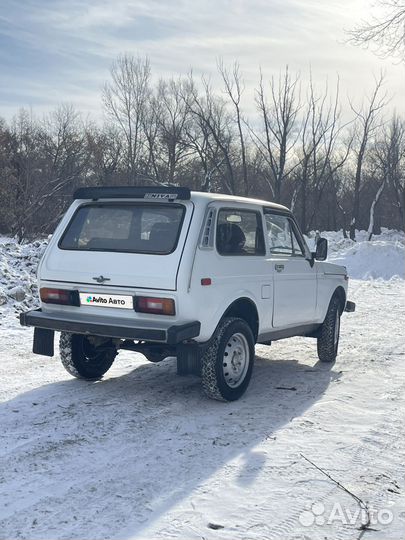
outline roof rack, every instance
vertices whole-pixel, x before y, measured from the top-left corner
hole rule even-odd
[[[109,186],[107,187],[86,187],[77,189],[74,193],[73,199],[92,199],[90,200],[125,198],[138,198],[152,200],[189,200],[191,196],[190,189],[185,187],[144,186]]]

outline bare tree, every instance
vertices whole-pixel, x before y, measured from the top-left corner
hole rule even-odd
[[[190,112],[184,97],[187,93],[187,83],[180,80],[171,79],[167,81],[160,79],[156,92],[149,102],[149,114],[144,126],[147,134],[150,161],[153,166],[153,171],[158,181],[171,184],[175,183],[177,170],[188,156],[189,150],[185,140],[187,123],[189,122]]]
[[[40,129],[38,124],[33,116],[32,111],[21,109],[13,119],[11,127],[12,140],[11,157],[11,163],[13,168],[12,183],[11,182],[12,190],[9,194],[8,202],[11,213],[11,222],[10,229],[12,234],[16,236],[19,242],[23,241],[30,227],[30,221],[31,215],[27,216],[27,208],[32,207],[39,181],[38,176],[39,155],[38,152]]]
[[[15,161],[14,157],[15,139],[11,130],[4,120],[0,117],[0,206],[1,210],[0,215],[0,231],[10,231],[10,225],[13,219],[13,208],[11,202],[16,188],[15,184],[16,178]]]
[[[393,115],[386,138],[385,150],[388,157],[387,178],[389,184],[395,195],[394,205],[398,210],[401,226],[404,227],[405,223],[405,125],[404,120],[395,115]]]
[[[86,138],[86,152],[89,165],[95,178],[96,185],[106,185],[114,183],[114,179],[119,173],[122,155],[122,141],[117,130],[116,126],[110,123],[106,123],[101,128],[94,124],[88,124],[85,134]]]
[[[211,131],[205,120],[203,115],[191,114],[190,121],[186,123],[185,130],[186,143],[192,155],[202,169],[202,176],[196,184],[201,191],[208,192],[215,190],[216,185],[215,181],[222,175],[221,170],[224,160],[222,152],[212,135]],[[190,101],[186,98],[187,103]]]
[[[272,77],[270,83],[270,102],[268,102],[261,72],[259,86],[256,92],[256,105],[261,117],[263,129],[263,136],[252,131],[254,142],[268,165],[271,175],[268,179],[268,184],[275,202],[281,202],[283,181],[292,173],[297,164],[292,162],[288,163],[291,154],[297,141],[299,132],[297,126],[297,115],[300,109],[299,75],[291,76],[287,66],[284,73],[280,73],[277,81]]]
[[[134,185],[140,172],[140,164],[144,147],[144,139],[143,124],[145,108],[148,97],[150,74],[150,64],[148,59],[135,58],[127,53],[118,57],[111,67],[111,82],[106,83],[104,87],[102,97],[105,109],[110,118],[116,123],[125,141],[126,165],[129,182]]]
[[[325,189],[345,163],[348,157],[352,141],[345,145],[341,145],[340,136],[347,124],[341,124],[340,118],[339,95],[339,79],[337,79],[335,93],[333,101],[328,101],[329,93],[327,85],[322,95],[317,95],[310,77],[308,98],[301,131],[300,165],[297,170],[298,178],[295,188],[300,197],[301,217],[301,228],[306,232],[313,224],[315,216],[319,213],[319,208]],[[312,206],[311,211],[308,212],[309,197],[311,198]]]
[[[235,120],[239,138],[240,150],[242,163],[243,190],[245,197],[249,192],[249,186],[246,149],[245,136],[243,126],[244,122],[242,118],[241,107],[241,99],[244,89],[244,84],[240,72],[239,64],[235,62],[231,73],[224,65],[222,60],[218,62],[218,68],[224,83],[225,89],[225,93],[231,101],[235,112]]]
[[[12,122],[0,121],[0,231],[17,236],[21,242],[26,236],[50,231],[66,207],[76,186],[139,183],[186,185],[198,190],[258,196],[291,203],[304,230],[342,228],[354,237],[356,228],[369,228],[370,238],[375,224],[404,229],[405,212],[405,122],[397,116],[385,128],[382,113],[385,101],[380,77],[371,96],[358,110],[352,105],[354,119],[350,127],[341,121],[338,80],[335,93],[327,88],[319,92],[310,81],[305,100],[301,100],[300,78],[290,74],[288,68],[265,84],[261,78],[255,96],[257,113],[246,119],[243,110],[244,88],[238,65],[226,69],[222,63],[218,65],[225,91],[215,91],[207,79],[195,82],[192,75],[185,80],[167,79],[151,83],[149,62],[124,54],[114,63],[111,80],[104,89],[103,97],[108,119],[102,124],[82,120],[81,115],[71,106],[64,104],[40,121],[29,111],[20,111]]]
[[[189,91],[186,98],[188,108],[191,113],[198,121],[208,135],[205,142],[210,152],[210,156],[213,160],[213,168],[217,173],[222,185],[222,189],[231,194],[236,194],[238,189],[237,182],[237,177],[232,149],[232,144],[234,137],[232,130],[232,120],[226,107],[226,103],[221,99],[213,94],[209,81],[203,78],[202,81],[203,93],[200,95],[191,75],[189,81]]]
[[[395,114],[389,125],[385,129],[380,139],[376,141],[373,158],[375,172],[379,173],[380,183],[372,202],[369,215],[368,240],[371,240],[374,230],[375,208],[379,202],[386,185],[390,185],[393,189],[396,195],[397,203],[401,221],[404,222],[404,209],[405,183],[404,172],[403,168],[405,159],[405,133],[403,124]]]
[[[353,44],[367,47],[371,45],[379,56],[384,57],[395,57],[404,63],[405,59],[405,4],[404,0],[378,0],[374,8],[375,11],[380,10],[379,14],[372,17],[369,21],[365,21],[352,30],[348,30],[349,40]]]
[[[87,172],[88,162],[86,154],[85,141],[86,126],[82,121],[80,113],[70,104],[62,104],[44,118],[41,123],[40,140],[40,146],[39,150],[44,160],[44,164],[41,173],[41,180],[39,188],[26,210],[27,219],[32,214],[36,215],[41,212],[48,216],[45,222],[36,228],[42,232],[55,224],[66,209],[66,201],[62,196],[67,193],[71,193],[82,181]]]
[[[354,149],[355,155],[354,199],[350,227],[350,238],[355,241],[356,229],[358,222],[360,210],[360,195],[362,184],[362,174],[364,162],[369,145],[370,140],[375,134],[378,129],[384,124],[380,118],[382,110],[387,103],[386,94],[381,96],[383,81],[383,75],[380,75],[375,84],[373,92],[366,105],[357,110],[352,104],[351,107],[355,115]]]
[[[40,122],[28,111],[22,109],[13,121],[11,131],[12,135],[11,156],[12,171],[9,177],[12,187],[8,201],[11,214],[11,231],[21,243],[29,232],[40,232],[53,225],[65,208],[65,203],[61,197],[68,185],[72,191],[79,182],[87,162],[84,158],[84,131],[78,114],[71,105],[62,105]]]

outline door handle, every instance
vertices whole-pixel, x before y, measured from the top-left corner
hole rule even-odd
[[[284,264],[275,264],[275,270],[278,272],[282,272],[284,269]]]

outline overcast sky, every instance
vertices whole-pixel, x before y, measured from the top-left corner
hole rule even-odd
[[[289,64],[291,72],[297,70],[306,78],[311,67],[315,83],[321,84],[328,78],[331,85],[340,74],[343,106],[349,94],[357,103],[372,89],[373,79],[383,69],[386,73],[386,88],[393,97],[390,106],[404,113],[405,80],[404,65],[395,65],[391,60],[380,60],[369,51],[359,49],[345,43],[344,28],[349,28],[369,14],[370,1],[364,0],[139,0],[0,0],[0,116],[8,118],[20,107],[31,107],[39,114],[63,102],[71,102],[82,111],[101,117],[100,91],[104,81],[108,79],[111,62],[121,52],[150,57],[154,77],[186,74],[192,67],[195,74],[214,72],[217,58],[222,57],[225,62],[239,61],[245,81],[245,108],[250,113],[253,106],[254,87],[257,82],[259,65],[267,78]]]

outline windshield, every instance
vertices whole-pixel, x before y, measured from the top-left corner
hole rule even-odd
[[[67,250],[104,251],[141,253],[152,254],[169,254],[175,250],[180,232],[185,210],[184,206],[173,204],[115,203],[103,203],[86,205],[79,208],[74,215],[59,243],[59,248]]]

